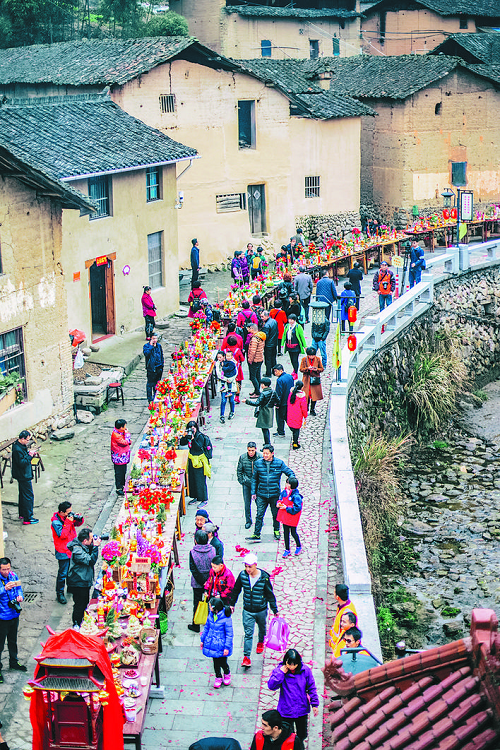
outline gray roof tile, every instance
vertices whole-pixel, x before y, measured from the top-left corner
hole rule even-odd
[[[307,9],[295,7],[279,7],[252,5],[235,5],[224,7],[226,13],[231,14],[236,13],[242,16],[249,17],[263,17],[308,19],[313,18],[353,18],[360,17],[360,13],[343,9],[332,9],[328,8],[316,9],[315,8]]]
[[[496,32],[479,32],[475,33],[462,33],[452,34],[444,41],[431,51],[430,54],[441,54],[458,56],[471,63],[500,63],[500,33]]]
[[[464,15],[470,17],[477,17],[500,18],[500,8],[498,0],[453,0],[453,3],[448,0],[414,0],[416,4],[429,9],[442,16],[455,16]],[[365,11],[365,15],[369,15],[373,12],[377,12],[383,7],[395,11],[399,10],[397,0],[381,0],[370,7],[370,9]],[[408,6],[407,0],[402,0],[401,5],[401,10],[406,10]]]

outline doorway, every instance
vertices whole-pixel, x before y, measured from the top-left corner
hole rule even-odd
[[[103,336],[115,334],[115,313],[113,260],[107,259],[107,262],[98,266],[95,260],[90,267],[90,296],[91,308],[92,340]]]
[[[250,226],[251,235],[257,235],[267,233],[266,212],[265,187],[264,183],[258,185],[249,185],[247,188],[248,206]]]

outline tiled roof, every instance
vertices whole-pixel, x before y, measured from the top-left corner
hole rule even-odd
[[[314,71],[310,69],[310,75],[327,73],[331,77],[330,84],[333,93],[345,94],[358,98],[373,98],[404,99],[449,74],[461,63],[460,59],[442,55],[418,55],[384,56],[360,55],[345,58],[327,57],[315,60]]]
[[[220,67],[228,66],[228,61],[197,42],[193,37],[159,37],[123,40],[117,39],[95,40],[85,40],[45,45],[0,49],[0,84],[25,83],[50,83],[73,86],[90,85],[122,85],[127,82],[191,48],[202,56],[219,61]]]
[[[294,7],[278,7],[251,5],[237,5],[233,6],[226,6],[224,9],[226,13],[231,14],[236,13],[242,16],[251,17],[295,18],[299,19],[320,18],[353,18],[360,17],[360,13],[343,9],[332,9],[328,8],[318,9],[306,9]]]
[[[498,64],[476,64],[478,65],[471,64],[465,65],[468,69],[477,74],[487,78],[495,82],[500,84],[500,63]]]
[[[500,33],[496,32],[479,32],[475,33],[458,33],[449,35],[447,39],[430,52],[431,55],[440,54],[460,56],[469,63],[500,63]]]
[[[47,173],[59,179],[145,167],[152,164],[165,163],[196,157],[196,150],[177,142],[126,113],[106,97],[85,98],[75,97],[59,97],[48,103],[40,103],[37,99],[26,100],[21,104],[5,104],[0,106],[0,146],[15,150],[16,155],[23,159],[31,160]]]
[[[253,59],[236,61],[242,69],[265,83],[281,91],[301,112],[305,116],[320,119],[329,119],[339,117],[348,117],[374,114],[370,108],[347,95],[325,90],[314,81],[314,61],[307,59],[294,59],[278,60],[257,58]]]
[[[448,0],[414,0],[416,4],[429,9],[442,16],[453,16],[464,15],[470,17],[483,17],[496,18],[500,17],[500,10],[498,0],[455,0],[451,2]],[[386,6],[388,10],[398,10],[398,2],[393,0],[383,0],[372,5],[370,9],[366,11],[366,15],[370,15],[373,12],[377,12]],[[407,2],[404,0],[401,4],[401,9],[406,10],[408,6]]]
[[[396,750],[407,748],[414,750],[442,750],[496,748],[500,747],[500,703],[498,650],[500,643],[497,618],[493,610],[474,610],[472,614],[471,637],[376,667],[354,676],[346,675],[341,667],[332,664],[325,667],[326,684],[336,692],[353,696],[331,715],[334,749],[339,750]]]

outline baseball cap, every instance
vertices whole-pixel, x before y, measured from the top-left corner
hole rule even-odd
[[[246,565],[250,565],[257,564],[258,560],[257,561],[257,556],[253,553],[247,553],[243,559],[243,563]]]

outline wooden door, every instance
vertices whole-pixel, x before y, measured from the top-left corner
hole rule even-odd
[[[266,213],[265,186],[263,183],[258,185],[249,185],[247,188],[247,195],[250,229],[252,235],[259,235],[267,232]]]
[[[95,262],[90,267],[90,290],[91,304],[92,336],[107,335],[106,294],[106,274],[107,264],[97,266]]]

